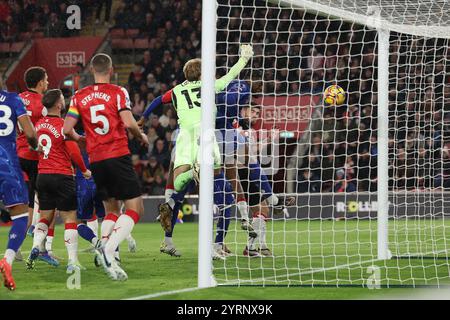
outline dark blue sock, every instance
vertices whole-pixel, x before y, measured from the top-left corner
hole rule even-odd
[[[232,209],[228,208],[224,210],[224,211],[219,217],[216,229],[216,234],[215,243],[223,243],[229,227],[231,214],[231,210]]]
[[[193,181],[191,181],[184,190],[183,190],[179,192],[173,192],[171,196],[171,197],[175,202],[175,203],[179,202],[183,202],[186,194],[189,190],[195,186],[195,182]]]
[[[178,215],[179,210],[182,204],[181,202],[176,202],[175,206],[174,207],[172,212],[173,214],[171,222],[172,229],[171,232],[166,232],[165,235],[167,237],[172,237],[173,232],[175,225],[177,221]]]
[[[17,252],[18,250],[21,246],[24,240],[26,235],[28,218],[28,214],[25,215],[27,216],[17,217],[11,217],[12,221],[12,226],[9,233],[9,239],[8,243],[7,248]]]
[[[220,172],[220,173],[214,176],[214,204],[215,204],[220,207],[219,208],[225,204],[226,193],[225,190],[226,180],[223,171]]]
[[[254,181],[257,182],[260,187],[260,189],[265,195],[270,196],[273,194],[272,186],[269,182],[267,177],[261,168],[260,164],[257,162],[258,163],[253,163],[249,165],[249,175],[250,181]]]
[[[92,239],[96,237],[96,236],[91,228],[89,228],[86,224],[82,223],[80,223],[79,225],[78,223],[77,230],[80,237],[81,237],[90,243],[92,243]]]

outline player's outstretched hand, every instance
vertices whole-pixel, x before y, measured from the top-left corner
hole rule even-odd
[[[92,176],[92,174],[90,170],[88,168],[86,171],[82,173],[84,178],[87,180],[91,178]]]
[[[141,133],[141,141],[140,141],[143,146],[148,147],[149,145],[149,141],[147,135],[143,133]]]
[[[145,121],[144,117],[141,117],[137,122],[138,125],[141,130],[143,130],[143,127],[145,123]]]
[[[254,53],[253,50],[252,46],[248,44],[243,44],[245,45],[241,45],[240,52],[240,56],[248,60],[252,57]]]

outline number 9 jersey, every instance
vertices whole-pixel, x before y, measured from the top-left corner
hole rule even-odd
[[[90,163],[93,163],[108,159],[121,157],[130,154],[126,129],[120,117],[120,112],[126,110],[131,110],[129,95],[125,88],[112,84],[102,83],[92,85],[84,88],[76,92],[71,101],[67,116],[77,119],[81,119],[86,136],[86,149],[89,156]]]

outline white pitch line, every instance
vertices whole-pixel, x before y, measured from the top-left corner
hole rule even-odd
[[[223,284],[219,284],[219,286],[222,285],[238,285],[244,283],[263,282],[268,280],[286,277],[293,276],[299,276],[317,273],[327,271],[340,269],[353,266],[356,265],[360,265],[373,262],[379,260],[377,259],[369,259],[371,260],[360,261],[343,265],[336,266],[332,267],[315,269],[307,271],[287,274],[282,275],[278,276],[272,276],[264,278],[260,278],[249,280],[237,280],[228,282]]]
[[[142,300],[155,298],[163,296],[177,294],[181,293],[190,292],[202,289],[203,288],[195,287],[191,287],[193,288],[188,288],[170,291],[157,292],[157,293],[139,296],[137,297],[135,297],[123,299],[121,300]]]
[[[191,288],[187,288],[178,290],[158,292],[159,293],[150,294],[136,297],[124,299],[122,300],[142,300],[154,298],[169,295],[199,290],[202,288],[195,287]],[[356,265],[360,265],[376,261],[377,259],[368,260],[337,266],[326,268],[315,269],[308,271],[295,273],[293,274],[278,276],[281,277],[286,276],[290,276],[303,275],[332,270],[339,269]],[[277,278],[275,275],[271,277],[249,280],[245,280],[230,282],[218,285],[218,286],[225,285],[237,285],[241,283],[262,281]]]

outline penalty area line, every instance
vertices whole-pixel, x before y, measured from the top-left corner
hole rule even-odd
[[[195,291],[203,289],[204,288],[194,287],[190,287],[192,288],[187,288],[176,290],[168,291],[164,291],[151,294],[145,295],[129,298],[121,299],[124,300],[143,300],[161,297],[164,296],[182,293]]]

